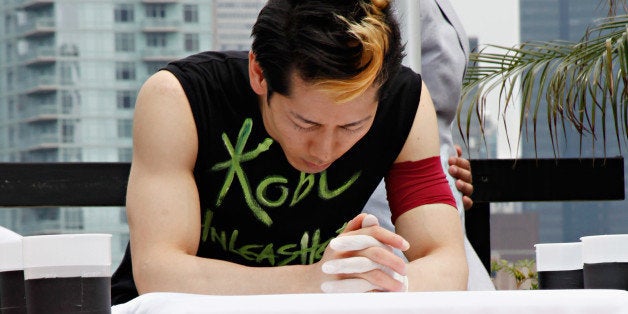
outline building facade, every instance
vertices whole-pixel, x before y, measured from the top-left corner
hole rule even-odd
[[[252,41],[251,34],[251,30],[254,23],[260,10],[266,1],[264,0],[217,0],[212,2],[214,3],[214,8],[213,28],[215,32],[213,49],[222,51],[233,50],[248,50]]]
[[[132,154],[132,118],[136,95],[144,80],[169,61],[203,50],[211,49],[214,41],[214,1],[208,0],[89,0],[2,0],[0,4],[0,121],[0,162],[130,162]],[[128,227],[124,208],[27,208],[0,210],[0,224],[23,235],[86,232],[113,233],[112,248],[113,261],[116,266],[128,241]]]

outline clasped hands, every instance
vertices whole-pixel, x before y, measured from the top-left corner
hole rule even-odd
[[[344,232],[330,242],[325,255],[333,255],[324,257],[321,266],[323,273],[334,276],[332,280],[324,281],[321,285],[321,290],[326,293],[356,293],[372,291],[408,291],[408,280],[405,274],[405,262],[399,257],[393,253],[393,247],[403,251],[409,249],[409,243],[399,235],[380,227],[376,217],[370,215],[360,215],[349,222]],[[359,218],[363,218],[360,224]]]

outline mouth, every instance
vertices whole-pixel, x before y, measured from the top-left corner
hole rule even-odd
[[[332,163],[332,162],[327,163],[323,164],[315,163],[310,162],[304,159],[303,160],[303,161],[306,166],[308,171],[306,172],[315,173],[321,172],[323,171],[329,167]]]

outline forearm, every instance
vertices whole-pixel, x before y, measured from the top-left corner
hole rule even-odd
[[[462,229],[457,210],[451,206],[442,204],[424,205],[403,214],[399,217],[396,223],[397,232],[410,242],[410,248],[404,252],[409,261],[406,269],[409,280],[409,290],[414,291],[437,290],[465,290],[467,286],[468,272]]]
[[[409,291],[428,291],[451,290],[467,290],[468,269],[464,252],[462,255],[456,251],[448,249],[443,249],[408,263],[406,268],[409,284]]]
[[[310,276],[312,265],[300,265],[273,267],[249,267],[225,261],[198,257],[179,253],[170,254],[163,254],[158,258],[149,259],[149,262],[134,261],[134,276],[137,287],[140,294],[151,292],[165,291],[189,293],[221,295],[271,294],[294,293],[307,293],[320,292],[320,284]]]

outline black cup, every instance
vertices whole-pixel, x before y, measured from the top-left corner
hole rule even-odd
[[[599,235],[582,237],[581,240],[583,244],[583,259],[584,265],[583,269],[584,285],[585,289],[611,289],[628,290],[628,234],[615,234],[613,235]]]
[[[0,272],[0,314],[23,314],[27,313],[25,300],[24,279],[23,270],[15,270],[11,271],[6,271]]]
[[[570,242],[568,243],[544,243],[535,245],[536,257],[536,264],[538,277],[539,289],[584,289],[583,276],[582,255],[581,242]]]
[[[23,238],[24,286],[28,314],[62,314],[78,313],[107,314],[111,313],[111,267],[111,234],[66,234],[59,235],[28,236]]]
[[[0,226],[0,314],[19,314],[26,313],[23,264],[22,251],[22,236],[10,230]]]
[[[27,295],[38,297],[29,298],[27,306],[28,313],[44,313],[55,314],[76,313],[107,314],[111,313],[110,290],[110,277],[64,277],[62,278],[50,278],[30,279],[25,281],[25,290]]]

